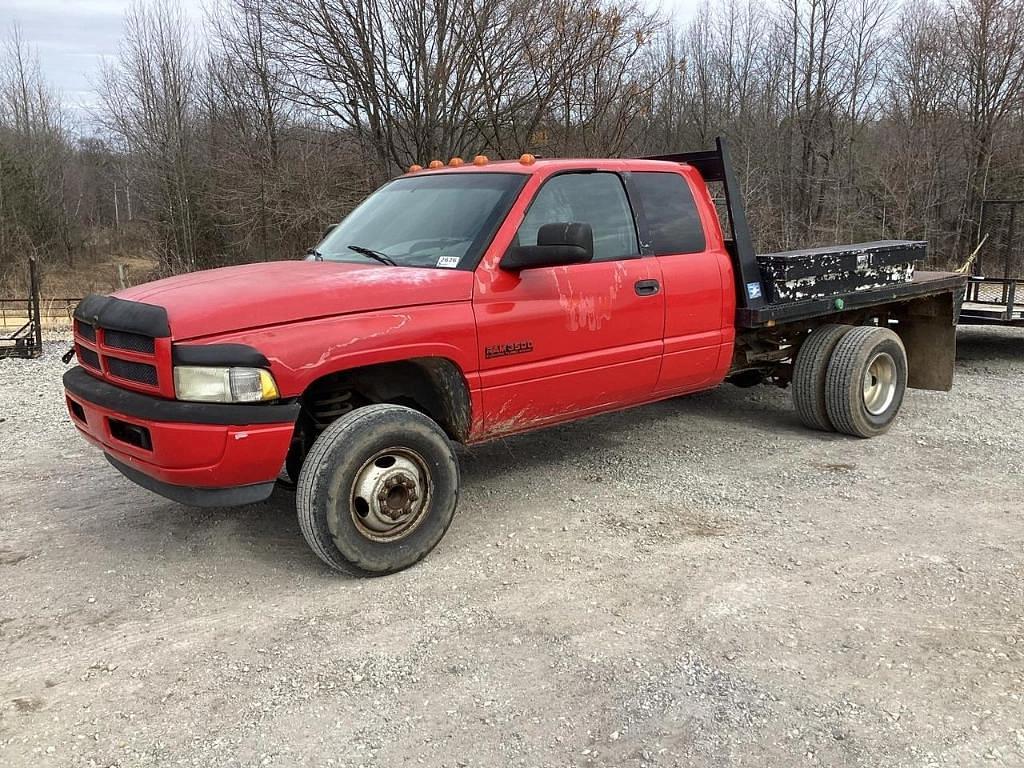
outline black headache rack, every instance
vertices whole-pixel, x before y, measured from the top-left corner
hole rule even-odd
[[[644,159],[684,163],[695,167],[707,183],[721,182],[724,189],[729,231],[731,238],[727,239],[727,246],[737,267],[738,299],[740,309],[759,309],[767,304],[761,272],[754,249],[738,183],[735,176],[724,137],[716,137],[716,149],[701,151],[649,156]]]
[[[966,277],[958,274],[934,272],[914,272],[913,263],[926,257],[926,243],[918,241],[880,241],[804,249],[758,256],[754,249],[739,187],[724,138],[718,136],[714,150],[648,156],[643,159],[685,163],[695,168],[707,183],[721,182],[724,190],[728,232],[726,244],[735,264],[737,276],[737,325],[742,328],[756,328],[804,320],[854,309],[865,309],[940,293],[963,292]]]
[[[29,259],[29,298],[0,298],[0,358],[14,357],[25,358],[39,357],[43,352],[39,282],[35,257]]]

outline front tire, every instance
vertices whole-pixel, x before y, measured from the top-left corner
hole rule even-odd
[[[332,569],[357,575],[393,573],[415,564],[436,546],[452,522],[458,498],[459,474],[457,459],[443,430],[427,416],[404,406],[381,404],[357,409],[335,420],[316,440],[299,473],[296,498],[298,519],[302,533],[313,552]]]
[[[832,354],[826,377],[826,402],[829,419],[839,432],[863,438],[874,437],[888,431],[900,408],[906,391],[908,372],[905,348],[898,335],[886,328],[865,326],[853,329],[842,338]]]

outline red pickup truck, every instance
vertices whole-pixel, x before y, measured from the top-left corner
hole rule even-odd
[[[764,382],[791,387],[798,415],[810,427],[868,437],[884,432],[897,414],[907,386],[946,390],[952,382],[956,321],[965,278],[953,274],[893,272],[871,266],[879,252],[904,261],[921,256],[920,243],[890,241],[759,257],[755,254],[725,145],[714,150],[642,159],[488,161],[485,157],[419,167],[383,186],[330,231],[304,259],[231,267],[174,277],[83,300],[74,313],[77,365],[64,375],[67,404],[74,426],[126,476],[146,488],[188,505],[243,505],[268,498],[276,482],[294,486],[301,530],[313,551],[330,567],[350,572],[387,573],[413,565],[437,544],[453,519],[460,488],[455,443],[468,444],[714,387],[727,379],[741,386]],[[877,283],[851,283],[847,261]],[[721,189],[721,216],[708,185]]]

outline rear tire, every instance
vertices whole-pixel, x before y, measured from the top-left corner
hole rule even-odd
[[[833,352],[826,378],[826,403],[830,420],[839,432],[868,439],[888,431],[900,408],[906,391],[908,369],[905,349],[901,340],[892,330],[879,327],[857,327],[843,337]]]
[[[829,324],[815,329],[800,347],[794,364],[792,384],[792,397],[796,411],[803,424],[810,428],[825,431],[831,431],[835,428],[829,418],[826,402],[826,377],[831,357],[836,346],[845,335],[853,329],[851,325]]]
[[[357,575],[393,573],[415,564],[436,546],[452,522],[458,498],[459,474],[457,459],[443,430],[427,416],[404,406],[381,404],[357,409],[335,420],[316,440],[299,473],[296,499],[298,519],[302,533],[313,552],[332,569]]]

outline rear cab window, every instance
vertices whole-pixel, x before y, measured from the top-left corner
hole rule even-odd
[[[688,184],[681,174],[669,172],[636,172],[631,174],[632,187],[640,199],[640,203],[647,226],[651,251],[655,256],[704,252],[706,248],[705,234],[695,200]]]

